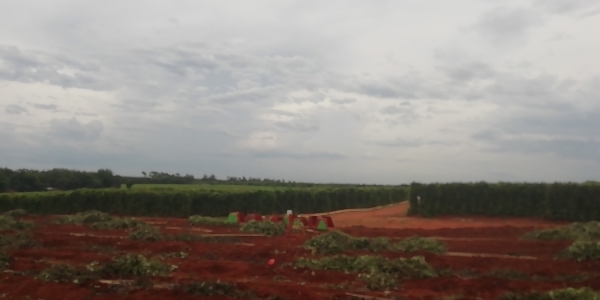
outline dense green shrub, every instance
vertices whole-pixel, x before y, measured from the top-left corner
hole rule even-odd
[[[600,220],[600,186],[596,185],[577,184],[497,183],[499,184],[477,183],[420,184],[415,182],[411,186],[409,215],[420,215],[426,217],[430,217],[442,215],[478,215],[499,216],[542,217],[558,220],[583,221]],[[419,204],[418,197],[421,199]]]
[[[227,218],[221,217],[211,217],[195,215],[194,216],[190,216],[188,219],[188,223],[191,225],[199,225],[215,227],[220,226],[237,227],[239,223],[233,223],[227,222]]]
[[[161,276],[169,273],[177,267],[175,266],[166,264],[158,260],[147,259],[144,255],[128,254],[123,256],[117,257],[102,267],[101,272],[110,275],[115,275],[120,277],[131,276]]]
[[[11,210],[3,214],[9,216],[16,218],[20,217],[25,216],[28,214],[27,211],[26,211],[22,209],[13,209],[15,210]]]
[[[252,220],[248,222],[240,225],[240,230],[243,232],[259,234],[270,236],[278,236],[286,234],[286,226],[282,223],[277,223],[269,221],[258,221]]]
[[[315,236],[305,242],[302,246],[314,254],[318,253],[324,255],[341,253],[349,251],[360,250],[366,250],[372,252],[388,251],[405,252],[410,252],[419,251],[430,252],[439,254],[445,252],[446,248],[441,242],[429,238],[413,237],[398,241],[393,241],[385,237],[374,238],[354,237],[340,231],[330,231],[330,232]]]
[[[401,187],[372,187],[356,188],[341,187],[337,188],[290,188],[286,189],[250,191],[222,190],[167,190],[161,191],[128,189],[114,189],[92,190],[83,189],[70,192],[39,193],[27,194],[0,194],[0,212],[18,209],[23,209],[35,214],[71,214],[84,211],[96,210],[110,214],[138,216],[188,217],[194,215],[217,217],[227,216],[232,211],[263,214],[282,213],[289,209],[299,214],[323,212],[342,209],[378,206],[399,202],[406,199],[406,190]],[[94,216],[103,218],[99,214]]]
[[[90,270],[76,267],[64,264],[57,264],[45,269],[36,276],[36,278],[45,281],[49,281],[61,283],[79,283],[96,279],[98,279],[98,274]]]
[[[35,223],[34,223],[30,221],[25,221],[15,220],[12,216],[8,215],[0,215],[0,230],[26,230],[35,227]]]
[[[585,240],[600,239],[600,222],[593,221],[586,223],[580,223],[578,222],[563,226],[552,228],[535,231],[525,234],[523,237],[527,239],[554,240]]]
[[[21,248],[34,247],[38,245],[38,242],[34,238],[32,234],[28,233],[27,234],[21,233],[10,235],[6,234],[0,235],[0,248],[12,248],[17,249]]]
[[[316,259],[305,258],[303,257],[296,260],[293,264],[295,268],[306,268],[316,270],[327,270],[351,273],[360,273],[359,278],[367,281],[367,287],[376,290],[383,290],[398,286],[397,279],[410,279],[433,278],[438,276],[434,268],[427,263],[423,257],[418,256],[410,258],[406,258],[388,259],[384,257],[367,255],[363,256],[354,256],[337,255],[333,256],[328,256]]]
[[[600,241],[576,241],[568,247],[562,255],[563,257],[568,258],[575,259],[579,261],[590,260],[595,260],[600,259]]]

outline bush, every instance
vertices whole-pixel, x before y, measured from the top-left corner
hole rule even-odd
[[[157,260],[148,260],[144,255],[129,254],[115,258],[102,268],[102,273],[109,275],[115,275],[120,277],[129,276],[161,276],[169,273],[177,267],[173,265],[169,265]]]
[[[237,227],[239,225],[236,223],[231,223],[227,222],[227,218],[210,217],[195,215],[194,216],[190,216],[188,219],[188,223],[191,225],[198,225],[211,226],[215,227],[220,226]]]
[[[45,281],[49,281],[61,283],[79,283],[93,280],[98,279],[97,274],[90,270],[82,269],[67,265],[63,264],[58,264],[50,267],[44,270],[36,276],[36,278]]]
[[[111,220],[98,222],[92,224],[92,228],[99,230],[103,230],[126,229],[130,229],[139,227],[143,226],[147,226],[147,223],[143,222],[144,221],[139,221],[133,218],[111,218]]]
[[[141,226],[134,230],[130,235],[130,239],[140,241],[159,241],[164,240],[164,236],[163,235],[156,227],[151,226],[147,225],[149,226]]]
[[[349,273],[361,273],[359,279],[367,280],[369,288],[376,289],[386,289],[397,285],[397,279],[410,279],[433,278],[438,276],[434,268],[427,263],[424,258],[419,256],[410,258],[406,258],[388,259],[384,257],[367,255],[363,256],[353,256],[337,255],[317,259],[301,258],[294,262],[294,268],[305,268],[317,270],[327,270],[344,272]]]
[[[347,251],[362,250],[366,250],[371,252],[392,251],[402,252],[425,251],[440,254],[446,251],[446,247],[440,242],[436,240],[427,238],[413,237],[396,242],[391,241],[389,238],[382,237],[376,238],[357,238],[339,231],[332,231],[311,238],[304,243],[303,247],[315,254],[317,253],[326,255],[342,253]]]
[[[8,267],[10,264],[11,259],[9,257],[4,251],[0,251],[0,269],[4,269]]]
[[[16,218],[24,216],[28,214],[27,211],[26,211],[22,209],[15,209],[4,213],[4,215],[14,217],[12,218]]]
[[[72,224],[83,225],[81,224],[91,225],[98,222],[106,222],[112,219],[110,215],[106,213],[100,211],[94,210],[88,210],[90,211],[79,212],[74,215],[61,217],[57,221],[58,223],[63,224]]]
[[[523,238],[529,239],[552,240],[585,240],[600,239],[600,222],[594,221],[586,223],[581,223],[577,222],[564,226],[536,231],[525,234]]]
[[[21,233],[13,235],[0,235],[0,247],[3,248],[17,248],[15,249],[30,247],[34,247],[38,245],[38,243],[31,234],[26,234]]]
[[[286,226],[282,223],[277,223],[269,221],[258,221],[252,220],[244,224],[240,225],[240,231],[244,232],[267,235],[268,236],[275,236],[284,235],[286,232]]]
[[[596,292],[589,288],[581,288],[577,289],[573,288],[567,288],[563,289],[555,290],[544,292],[539,292],[524,294],[508,293],[498,298],[498,300],[600,300],[600,294],[596,293]]]
[[[30,221],[19,221],[15,220],[12,216],[8,215],[0,215],[0,230],[26,230],[35,227],[35,223],[34,223]]]
[[[595,260],[600,259],[600,241],[576,241],[571,245],[563,252],[562,256],[566,258],[575,259],[578,261],[591,260]]]

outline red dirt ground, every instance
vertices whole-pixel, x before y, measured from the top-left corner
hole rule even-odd
[[[0,294],[9,299],[187,299],[198,298],[167,289],[136,290],[124,295],[110,293],[108,285],[100,283],[90,286],[71,284],[45,283],[32,278],[38,272],[52,264],[63,263],[82,265],[94,261],[105,262],[117,255],[128,253],[142,253],[150,256],[183,252],[190,254],[185,258],[165,258],[167,262],[177,265],[177,269],[165,278],[155,278],[156,282],[168,284],[198,280],[222,280],[236,283],[243,290],[252,290],[263,296],[278,295],[286,299],[340,299],[346,292],[383,297],[390,297],[380,292],[372,292],[365,289],[364,284],[356,280],[356,274],[296,269],[286,265],[298,257],[310,255],[300,245],[314,233],[288,237],[238,237],[242,244],[231,242],[208,243],[192,242],[139,242],[128,239],[126,230],[97,231],[85,226],[55,225],[45,222],[51,217],[27,217],[39,224],[32,232],[42,247],[13,250],[8,253],[15,259],[9,268],[15,272],[0,274]],[[600,264],[558,260],[554,256],[571,243],[560,241],[532,241],[518,239],[523,233],[539,228],[561,225],[562,223],[528,219],[474,218],[449,217],[430,219],[406,217],[407,203],[366,211],[334,212],[330,214],[336,227],[355,236],[403,238],[415,235],[438,238],[447,246],[449,253],[438,255],[426,253],[382,253],[389,258],[423,255],[428,263],[439,270],[452,270],[452,274],[433,279],[403,281],[401,290],[390,293],[410,300],[423,299],[439,299],[446,296],[453,296],[457,299],[493,299],[506,292],[522,292],[560,288],[567,286],[600,288]],[[207,228],[191,230],[185,219],[167,218],[140,218],[160,228],[165,233],[171,234],[184,232],[239,233],[238,228]],[[509,269],[540,278],[508,279],[499,276],[491,277],[484,274]],[[572,279],[583,274],[590,276],[579,281]],[[276,264],[270,267],[266,261],[275,258]],[[202,299],[229,299],[224,296]]]

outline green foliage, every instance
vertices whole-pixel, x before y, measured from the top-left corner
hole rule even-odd
[[[586,223],[581,223],[577,222],[564,226],[553,228],[545,229],[528,233],[524,235],[524,238],[529,239],[552,240],[587,240],[600,239],[600,222],[594,221]]]
[[[0,251],[0,270],[7,268],[10,264],[11,259],[10,258],[4,251]]]
[[[33,228],[36,224],[30,221],[25,221],[15,220],[12,216],[8,215],[0,215],[0,230],[25,230]]]
[[[347,251],[362,250],[366,250],[372,252],[390,251],[403,252],[407,252],[422,251],[440,254],[446,251],[445,246],[440,242],[436,240],[427,238],[415,237],[408,238],[400,241],[394,242],[389,239],[384,237],[374,238],[358,238],[339,231],[332,231],[313,237],[305,242],[302,246],[314,254],[318,253],[326,255],[342,253]]]
[[[164,240],[164,236],[163,235],[156,227],[152,226],[140,226],[130,233],[130,239],[140,241],[159,241]]]
[[[600,220],[600,212],[597,208],[600,204],[600,185],[562,183],[548,184],[526,183],[505,183],[491,184],[483,183],[474,183],[423,184],[415,183],[411,184],[409,214],[430,217],[442,215],[478,215],[501,216],[542,217],[559,220],[582,221]],[[420,204],[417,197],[421,197]]]
[[[96,273],[92,271],[86,269],[78,268],[68,265],[64,264],[57,264],[45,269],[36,276],[36,278],[45,281],[49,281],[61,283],[79,283],[96,279],[99,279]]]
[[[539,292],[524,294],[508,293],[498,298],[498,300],[600,300],[600,295],[593,290],[589,288],[567,288],[563,289],[555,290],[544,292]]]
[[[367,281],[367,286],[372,289],[388,289],[398,285],[398,279],[411,279],[434,278],[438,276],[434,268],[429,265],[423,257],[418,256],[410,258],[404,258],[388,259],[384,257],[367,255],[363,256],[354,256],[337,255],[323,257],[318,259],[302,258],[297,259],[294,263],[294,268],[306,268],[316,270],[328,270],[349,273],[361,273],[359,278]]]
[[[111,220],[107,221],[96,222],[92,224],[92,228],[99,230],[124,229],[130,229],[144,226],[148,225],[145,222],[137,220],[133,218],[111,218]]]
[[[15,209],[4,213],[4,215],[9,216],[15,218],[16,218],[20,217],[25,216],[28,214],[27,211],[26,211],[22,209]]]
[[[34,247],[38,245],[38,243],[31,234],[18,233],[13,235],[0,235],[0,248],[13,248],[17,249],[21,248]]]
[[[147,259],[144,255],[129,254],[115,258],[103,267],[101,271],[105,274],[114,275],[121,277],[130,276],[162,276],[167,274],[174,270],[177,266],[165,264],[162,261]]]
[[[6,168],[0,168],[0,193],[7,189],[11,189],[20,192],[46,191],[47,186],[61,190],[71,190],[81,188],[106,188],[114,185],[115,177],[110,170],[101,169],[96,172],[85,172],[62,169],[55,169],[44,171],[29,170],[25,169],[17,170],[13,170]]]
[[[275,236],[284,235],[286,232],[286,226],[282,223],[277,223],[269,221],[258,221],[252,220],[248,222],[240,225],[240,230],[243,232],[259,234],[270,236]]]
[[[215,217],[211,217],[195,215],[194,216],[190,216],[188,219],[188,223],[192,225],[199,225],[215,227],[219,226],[236,227],[239,225],[236,223],[231,223],[227,222],[227,218]]]
[[[579,261],[590,260],[595,260],[600,259],[600,241],[576,241],[566,249],[562,255],[562,256],[566,258],[575,259]]]
[[[219,188],[212,189],[208,186],[203,188],[157,190],[149,189],[115,189],[89,190],[83,189],[70,192],[56,192],[0,194],[0,211],[7,211],[20,208],[34,214],[71,214],[93,210],[119,215],[169,217],[188,217],[192,215],[200,215],[210,217],[219,217],[226,216],[233,211],[264,214],[283,213],[289,209],[299,214],[323,212],[342,209],[371,207],[399,202],[406,198],[406,189],[401,187],[334,187],[286,188],[269,188],[259,187],[255,189],[232,185],[231,188]],[[83,222],[64,218],[64,222],[78,224]],[[96,220],[96,222],[107,220]]]
[[[236,298],[244,298],[247,294],[237,289],[236,285],[218,280],[216,281],[208,281],[196,282],[180,285],[176,289],[180,290],[186,293],[204,297],[219,296],[226,296]]]
[[[91,225],[98,222],[106,222],[112,220],[111,216],[107,213],[102,212],[97,210],[90,210],[86,211],[80,212],[70,216],[65,216],[58,218],[57,222],[61,224]]]

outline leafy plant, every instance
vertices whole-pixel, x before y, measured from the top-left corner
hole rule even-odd
[[[386,289],[398,285],[397,278],[417,279],[422,278],[434,278],[438,276],[434,268],[429,265],[423,257],[418,256],[410,258],[404,258],[388,259],[384,257],[367,255],[363,256],[354,256],[337,255],[333,256],[328,256],[317,259],[303,258],[298,259],[294,263],[294,268],[306,268],[316,270],[325,270],[338,271],[348,273],[361,273],[360,278],[367,281],[369,287],[373,289]]]
[[[128,229],[135,228],[148,225],[145,222],[137,220],[133,218],[112,218],[111,216],[111,220],[96,222],[92,224],[92,228],[99,230],[124,229]]]
[[[227,218],[209,217],[205,216],[193,215],[188,218],[188,223],[191,225],[200,225],[217,227],[218,226],[237,227],[239,223],[233,223],[227,222]]]
[[[563,252],[561,256],[565,258],[575,259],[579,261],[588,260],[595,260],[600,259],[600,241],[576,241],[571,245]]]
[[[57,264],[50,267],[44,270],[36,276],[37,278],[43,281],[49,281],[63,283],[70,283],[68,282],[79,283],[99,278],[95,272],[85,269],[77,268],[69,265],[63,264]]]
[[[8,267],[10,264],[11,259],[10,258],[4,251],[0,251],[0,269],[4,269]]]
[[[36,224],[30,221],[21,221],[15,220],[12,216],[4,214],[5,215],[0,215],[0,230],[24,230],[33,228]]]
[[[129,237],[134,240],[143,241],[159,241],[164,240],[164,236],[163,235],[156,227],[150,226],[140,226],[130,233]]]
[[[176,288],[186,293],[195,295],[200,296],[208,297],[213,296],[227,296],[237,298],[243,298],[245,295],[245,293],[241,291],[233,284],[218,280],[216,281],[209,281],[195,282],[181,285]]]
[[[17,248],[34,247],[38,245],[38,243],[31,234],[18,233],[13,235],[0,235],[0,248]]]
[[[526,294],[507,293],[498,298],[498,300],[600,300],[600,294],[596,293],[596,292],[589,288],[581,288],[577,289],[573,288],[567,288],[563,289],[555,290],[544,292],[537,292]]]
[[[20,217],[24,216],[28,214],[24,209],[14,209],[16,210],[11,210],[4,213],[4,215],[13,217],[14,218]]]
[[[425,251],[435,253],[442,253],[446,251],[446,247],[440,242],[436,240],[428,238],[414,237],[409,238],[396,242],[384,237],[374,238],[357,238],[345,233],[338,231],[333,231],[316,236],[306,241],[303,246],[305,249],[310,250],[314,254],[318,253],[326,255],[342,253],[347,251],[358,250],[367,250],[371,252],[392,251],[404,252]]]
[[[552,240],[589,240],[600,239],[600,222],[592,221],[593,222],[581,223],[577,222],[564,226],[546,229],[530,232],[524,235],[523,238],[529,239]]]
[[[65,216],[58,218],[57,222],[61,224],[75,224],[80,225],[84,224],[88,225],[92,225],[93,223],[110,221],[112,219],[110,215],[106,213],[100,211],[94,210],[87,211],[81,212],[74,214],[76,215]]]
[[[269,236],[275,236],[284,235],[286,232],[286,227],[281,223],[277,223],[269,221],[262,221],[260,222],[253,220],[241,225],[240,228],[241,231],[251,233],[261,234]]]
[[[148,260],[144,255],[129,254],[115,258],[101,269],[104,274],[116,275],[120,277],[127,276],[155,276],[166,275],[177,267],[173,265],[169,265],[157,260]]]

